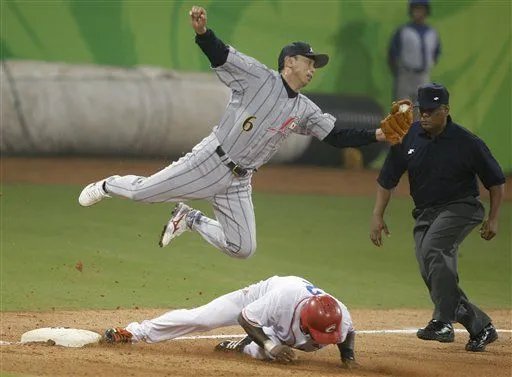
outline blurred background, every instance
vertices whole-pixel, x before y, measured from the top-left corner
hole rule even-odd
[[[0,39],[2,55],[2,136],[1,151],[5,154],[70,154],[175,157],[188,151],[198,140],[207,135],[223,111],[228,93],[211,72],[208,61],[194,42],[194,34],[189,24],[188,11],[193,3],[189,1],[116,0],[92,1],[77,0],[37,1],[4,0],[2,4],[2,26]],[[388,51],[393,34],[402,25],[410,21],[408,1],[344,1],[247,1],[206,1],[202,4],[208,11],[209,25],[222,40],[276,70],[279,50],[290,41],[303,40],[310,42],[316,51],[328,53],[332,59],[305,90],[324,110],[333,113],[344,126],[376,127],[393,99],[394,78],[388,67]],[[511,24],[510,2],[506,0],[411,1],[430,5],[430,15],[425,21],[439,34],[441,53],[430,73],[431,79],[446,86],[451,94],[451,111],[455,120],[485,140],[505,171],[511,172]],[[301,137],[292,137],[275,158],[273,162],[294,162],[336,166],[343,166],[350,155]],[[359,149],[363,154],[356,166],[379,167],[385,145],[375,145]]]
[[[1,198],[2,310],[69,308],[163,307],[200,304],[220,294],[274,274],[302,275],[343,299],[349,307],[431,307],[428,294],[418,273],[413,251],[411,207],[405,176],[388,211],[388,224],[393,235],[379,251],[370,244],[368,233],[377,173],[387,149],[386,143],[341,151],[309,138],[293,135],[269,164],[254,176],[254,199],[258,232],[258,252],[248,261],[233,260],[213,249],[195,234],[186,234],[167,250],[157,248],[158,235],[173,206],[147,205],[115,199],[84,210],[76,202],[83,185],[113,174],[152,174],[188,151],[209,132],[223,113],[229,94],[209,68],[208,61],[195,43],[187,12],[193,4],[207,8],[209,25],[224,42],[276,69],[278,52],[285,44],[297,40],[310,41],[315,51],[329,53],[331,59],[304,91],[343,126],[377,127],[393,100],[395,79],[388,65],[389,46],[396,30],[411,20],[408,0],[292,1],[262,0],[193,2],[188,1],[116,0],[1,0],[1,112],[2,194]],[[444,84],[451,92],[451,112],[455,121],[483,138],[508,175],[512,172],[511,138],[511,5],[509,0],[432,0],[427,23],[440,35],[441,53],[429,72],[431,80]],[[500,233],[493,242],[483,242],[474,231],[461,249],[461,281],[467,294],[484,307],[511,308],[511,283],[510,188],[502,211]],[[208,203],[193,203],[208,214],[212,213]],[[74,267],[83,262],[83,271]]]

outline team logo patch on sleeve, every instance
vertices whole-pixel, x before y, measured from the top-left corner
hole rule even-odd
[[[278,132],[284,134],[286,133],[286,129],[288,129],[292,130],[296,128],[298,120],[298,118],[294,117],[290,117],[278,128],[270,128],[268,129],[277,133]]]

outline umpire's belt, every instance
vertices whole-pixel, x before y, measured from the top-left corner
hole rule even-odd
[[[242,177],[246,176],[249,172],[249,170],[242,167],[236,164],[227,156],[225,152],[220,145],[215,150],[216,154],[220,157],[222,162],[228,167],[235,176]]]

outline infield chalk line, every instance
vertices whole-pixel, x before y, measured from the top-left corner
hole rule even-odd
[[[356,334],[415,334],[419,329],[415,328],[413,329],[407,329],[385,330],[356,330]],[[208,339],[215,339],[238,338],[243,338],[248,334],[234,334],[232,335],[208,335],[190,336],[186,336],[178,337],[172,340],[185,340]],[[498,333],[512,333],[512,330],[504,329],[497,329]],[[454,329],[455,332],[460,333],[467,333],[466,329]]]
[[[178,337],[169,341],[180,340],[188,340],[211,339],[221,339],[238,338],[242,338],[246,336],[246,334],[234,334],[228,335],[222,334],[220,335],[209,335],[187,336]],[[356,330],[356,334],[415,334],[417,331],[416,327],[415,329],[410,328],[406,329],[385,330]],[[23,344],[20,342],[15,342],[1,341],[0,339],[0,346],[14,345],[18,345]],[[512,333],[512,330],[508,329],[497,329],[498,333]],[[467,333],[466,329],[454,329],[455,332],[460,333]]]

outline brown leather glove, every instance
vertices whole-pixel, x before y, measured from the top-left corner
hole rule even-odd
[[[411,100],[402,100],[397,102],[393,102],[391,112],[385,119],[381,121],[381,128],[387,140],[393,145],[401,143],[403,138],[407,133],[413,121],[413,106]]]

